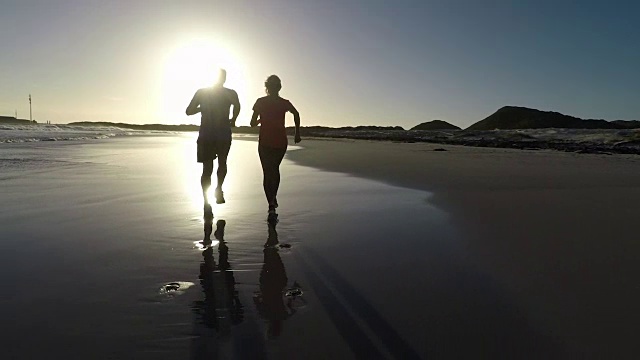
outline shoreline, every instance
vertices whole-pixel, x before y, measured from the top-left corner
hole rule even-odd
[[[636,260],[640,250],[634,225],[640,205],[640,158],[633,156],[582,155],[553,151],[541,151],[445,146],[447,151],[432,151],[441,145],[380,142],[354,140],[303,139],[303,149],[287,153],[287,158],[298,164],[380,181],[398,186],[427,191],[434,194],[427,200],[449,213],[454,224],[461,231],[464,248],[470,260],[507,288],[534,316],[550,324],[560,338],[572,342],[572,347],[587,354],[616,354],[624,358],[635,345],[632,334],[624,331],[640,321],[636,308],[640,298],[635,292],[640,268]]]
[[[397,127],[365,126],[333,128],[320,126],[302,126],[300,132],[302,137],[362,140],[408,143],[420,143],[488,148],[529,150],[555,150],[563,152],[586,154],[631,154],[640,155],[640,129],[577,129],[555,128],[508,130],[407,130]],[[37,131],[42,130],[40,135],[45,136],[46,133],[55,134],[61,129],[72,133],[76,127],[84,134],[95,128],[100,134],[116,129],[126,133],[132,131],[151,132],[196,133],[199,127],[195,125],[132,124],[101,122],[78,122],[69,124],[59,124],[7,125],[3,128],[0,123],[0,130],[12,130],[11,126],[20,126],[22,130],[32,128]],[[259,128],[240,126],[232,129],[234,135],[258,135]],[[287,127],[287,133],[291,136],[294,132],[293,127]],[[15,140],[10,137],[3,142],[11,142]],[[44,129],[54,129],[57,131],[44,131]]]

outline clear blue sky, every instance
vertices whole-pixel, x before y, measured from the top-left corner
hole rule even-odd
[[[243,107],[238,124],[248,123],[255,98],[263,95],[263,80],[272,73],[282,76],[283,94],[299,108],[304,124],[336,126],[369,124],[411,126],[427,120],[442,119],[464,127],[483,118],[504,105],[517,105],[557,111],[585,118],[640,119],[640,1],[474,1],[282,0],[256,1],[116,1],[66,0],[53,1],[3,0],[0,13],[0,114],[11,116],[16,108],[21,118],[28,117],[28,93],[34,96],[34,117],[40,121],[66,122],[84,120],[142,123],[198,123],[198,117],[186,117],[183,112],[197,84],[214,76],[197,59],[224,58],[229,68],[229,86],[237,86]]]

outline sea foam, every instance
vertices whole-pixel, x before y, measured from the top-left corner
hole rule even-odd
[[[18,143],[48,141],[64,141],[81,140],[104,139],[118,136],[137,135],[164,134],[169,134],[174,132],[160,131],[134,130],[108,126],[86,126],[66,125],[48,124],[26,125],[18,125],[0,124],[0,143]]]

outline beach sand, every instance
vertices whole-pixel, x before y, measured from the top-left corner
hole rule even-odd
[[[426,193],[299,166],[286,160],[282,165],[283,178],[280,196],[280,219],[275,232],[268,227],[256,141],[234,141],[230,157],[231,166],[225,186],[226,205],[214,205],[212,247],[203,248],[202,241],[207,231],[199,185],[200,166],[195,162],[195,137],[188,136],[124,137],[103,140],[2,145],[0,211],[0,281],[4,288],[0,301],[1,331],[0,344],[9,359],[58,358],[124,359],[367,358],[418,356],[425,353],[423,322],[436,311],[419,311],[427,294],[411,290],[422,287],[425,278],[415,266],[425,259],[423,253],[431,253],[432,267],[472,274],[448,247],[446,239],[455,237],[443,212],[425,203]],[[407,245],[389,252],[389,241],[401,235]],[[433,246],[447,262],[435,257],[435,251],[419,251]],[[421,240],[427,235],[440,240],[424,244]],[[281,247],[264,250],[267,242]],[[403,228],[417,228],[404,237]]]
[[[570,354],[591,358],[635,358],[640,352],[634,330],[640,322],[640,265],[637,260],[640,254],[640,238],[636,224],[640,208],[640,156],[585,155],[552,151],[532,151],[423,144],[317,139],[305,141],[305,150],[291,153],[288,158],[301,164],[373,179],[400,186],[433,192],[428,201],[449,213],[453,226],[460,231],[465,258],[498,283],[524,308],[532,321],[547,324],[547,334],[556,338]]]
[[[199,166],[195,162],[195,139],[191,134],[28,144],[0,144],[0,284],[1,347],[8,359],[56,358],[127,359],[448,358],[624,358],[639,351],[629,330],[637,323],[637,247],[633,233],[633,217],[637,212],[640,163],[636,157],[600,156],[451,147],[445,152],[433,152],[433,145],[305,139],[300,149],[289,151],[281,167],[280,220],[275,229],[268,228],[255,137],[234,139],[225,191],[227,204],[214,206],[211,247],[201,244],[207,230],[199,186]],[[265,250],[265,243],[279,245]]]

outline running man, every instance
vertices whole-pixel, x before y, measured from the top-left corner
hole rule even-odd
[[[282,87],[280,78],[275,75],[270,75],[265,82],[267,96],[258,99],[253,107],[254,112],[250,123],[252,127],[261,124],[260,129],[258,150],[263,170],[263,185],[268,205],[268,218],[271,222],[277,219],[276,207],[278,207],[277,196],[280,180],[279,167],[287,149],[288,143],[285,127],[285,116],[288,111],[294,115],[295,131],[295,144],[301,141],[299,128],[300,124],[300,115],[290,101],[280,97],[279,93]]]
[[[218,80],[214,86],[197,90],[186,110],[187,115],[201,114],[201,123],[197,145],[197,161],[203,164],[203,172],[201,178],[201,183],[205,205],[205,212],[211,211],[208,198],[207,192],[211,185],[211,178],[214,167],[213,161],[218,158],[217,185],[215,190],[216,204],[225,203],[222,187],[227,171],[227,158],[231,144],[231,127],[235,127],[235,123],[240,111],[240,104],[236,91],[223,87],[226,80],[226,71],[222,68],[219,72]],[[233,104],[233,117],[229,119],[230,108]]]

